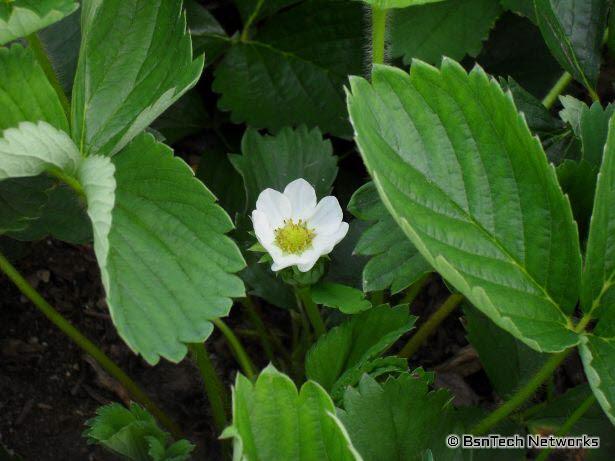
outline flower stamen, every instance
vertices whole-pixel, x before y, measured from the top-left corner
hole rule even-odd
[[[313,229],[308,229],[306,222],[300,219],[295,223],[292,219],[286,219],[284,222],[284,226],[274,230],[276,245],[288,254],[300,254],[310,247],[315,235]]]

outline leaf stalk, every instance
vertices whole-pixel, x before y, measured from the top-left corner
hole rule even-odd
[[[309,287],[303,287],[299,288],[296,288],[297,297],[301,302],[309,319],[314,331],[316,339],[326,332],[326,327],[317,306],[312,299]]]
[[[248,379],[253,380],[256,375],[255,367],[241,342],[230,327],[225,322],[219,318],[211,320],[217,328],[218,328],[225,338],[234,355],[242,369],[243,372]]]

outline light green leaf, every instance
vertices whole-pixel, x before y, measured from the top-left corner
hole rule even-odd
[[[392,308],[387,305],[381,305],[355,315],[339,326],[333,328],[323,335],[319,339],[307,353],[305,367],[307,377],[319,383],[328,391],[332,390],[338,380],[342,379],[346,373],[353,373],[353,369],[359,368],[382,354],[389,348],[403,335],[412,329],[416,318],[409,315],[407,304]]]
[[[83,435],[87,438],[89,443],[96,443],[117,454],[135,461],[186,461],[195,447],[185,439],[171,444],[169,435],[158,427],[155,420],[145,409],[134,403],[128,409],[117,403],[113,403],[99,408],[97,412],[97,416],[86,423],[88,427]]]
[[[615,224],[615,216],[613,212],[613,203],[615,203],[615,116],[609,123],[608,138],[604,150],[604,154],[597,184],[586,252],[585,264],[581,294],[581,305],[584,312],[592,312],[593,317],[602,316],[605,310],[615,310],[615,234],[612,229]]]
[[[231,297],[244,296],[243,283],[234,274],[245,266],[236,244],[225,235],[233,226],[227,214],[216,204],[213,195],[195,178],[189,166],[173,155],[171,150],[163,144],[157,143],[151,135],[144,134],[134,139],[112,162],[108,158],[99,156],[88,157],[81,169],[80,176],[88,201],[88,211],[93,223],[95,249],[112,318],[120,335],[133,350],[141,354],[151,364],[156,364],[161,356],[177,363],[186,355],[186,343],[203,342],[213,330],[212,319],[227,315],[232,304]]]
[[[60,20],[66,16],[74,12],[79,6],[78,2],[71,0],[11,0],[0,3],[0,46],[18,38],[24,37]]]
[[[543,36],[553,55],[563,67],[572,74],[574,78],[590,89],[595,89],[600,67],[602,42],[606,26],[608,6],[610,2],[606,0],[535,0],[535,4],[537,20]]]
[[[583,363],[585,372],[594,395],[611,422],[615,425],[615,338],[603,338],[590,334],[582,336],[581,344],[579,348],[579,352]]]
[[[549,357],[547,354],[539,354],[506,332],[494,326],[491,320],[471,305],[465,304],[464,309],[465,326],[467,330],[467,338],[478,354],[484,370],[493,388],[502,399],[506,399],[515,391],[530,380]]]
[[[332,308],[339,309],[342,313],[349,314],[354,314],[371,308],[371,302],[366,300],[363,292],[354,288],[342,284],[327,282],[321,282],[311,287],[310,292],[314,302]]]
[[[382,9],[404,8],[431,3],[441,2],[443,0],[362,0],[366,3],[374,7]]]
[[[478,55],[481,50],[483,41],[487,39],[489,32],[494,25],[502,10],[499,4],[492,0],[448,0],[422,6],[393,11],[391,25],[391,45],[390,49],[392,57],[403,57],[404,64],[409,64],[414,57],[433,64],[439,64],[443,56],[458,60],[467,55],[474,57]]]
[[[69,136],[64,132],[57,129],[44,121],[36,123],[28,122],[22,122],[15,128],[4,129],[3,136],[0,140],[0,179],[36,176],[44,172],[55,168],[63,171],[70,175],[74,175],[81,160],[79,152]]]
[[[365,461],[398,460],[409,460],[420,459],[423,452],[436,444],[442,444],[442,440],[436,440],[442,436],[440,428],[447,417],[448,405],[451,399],[450,394],[444,390],[429,392],[426,380],[405,373],[396,378],[390,378],[381,385],[369,375],[364,376],[357,388],[349,388],[344,395],[343,410],[338,410],[338,416],[346,428],[354,445]]]
[[[20,231],[26,228],[39,217],[47,200],[47,195],[44,191],[51,186],[51,182],[48,178],[42,177],[35,177],[31,178],[25,178],[7,179],[0,182],[0,235],[10,231]]]
[[[231,48],[215,71],[215,77],[212,87],[214,91],[221,94],[218,105],[221,110],[231,111],[231,120],[235,123],[245,123],[256,128],[266,128],[275,132],[286,126],[306,125],[310,127],[319,127],[323,132],[345,137],[350,137],[350,128],[344,106],[343,88],[347,81],[348,73],[361,73],[363,62],[362,52],[364,40],[362,7],[359,2],[330,0],[310,0],[273,17],[252,40],[238,42]]]
[[[333,150],[330,141],[323,138],[319,129],[308,130],[304,125],[296,129],[284,128],[276,136],[260,135],[255,129],[247,129],[242,139],[242,155],[233,155],[229,158],[237,170],[243,177],[247,200],[247,210],[251,211],[255,206],[256,200],[260,192],[267,188],[283,191],[286,186],[295,179],[303,178],[315,188],[317,196],[321,198],[329,193],[337,173],[337,159],[333,154]]]
[[[33,122],[44,121],[63,131],[68,131],[68,121],[57,95],[31,51],[24,48],[19,44],[14,44],[10,47],[0,47],[0,108],[0,135],[4,129],[17,126],[19,122],[28,121]]]
[[[238,373],[233,391],[233,423],[222,433],[222,438],[234,438],[234,460],[292,461],[297,460],[319,460],[328,459],[340,461],[361,459],[352,446],[344,428],[336,417],[334,404],[323,388],[313,381],[306,382],[298,392],[292,380],[269,365],[259,376],[254,384]]]
[[[192,49],[190,37],[186,30],[185,14],[181,12],[182,0],[84,0],[82,14],[82,41],[72,100],[72,122],[73,138],[84,154],[112,155],[118,152],[133,138],[143,130],[159,115],[197,82],[203,67],[203,57],[192,60]]]
[[[352,78],[349,110],[362,156],[385,204],[409,238],[429,263],[494,322],[537,351],[561,351],[577,343],[578,339],[566,314],[574,309],[579,290],[580,256],[578,237],[569,203],[563,194],[538,140],[532,136],[509,96],[478,67],[468,74],[454,61],[444,60],[441,71],[418,61],[413,64],[411,74],[384,66],[375,66],[372,85],[360,78]]]
[[[364,267],[362,276],[363,290],[367,292],[388,289],[394,294],[404,290],[426,274],[432,271],[431,267],[414,246],[405,236],[403,232],[386,209],[379,197],[373,182],[369,182],[357,190],[353,195],[348,206],[349,211],[359,218],[368,221],[376,221],[360,238],[354,250],[357,255],[373,256]]]

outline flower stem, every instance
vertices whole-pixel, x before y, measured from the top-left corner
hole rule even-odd
[[[460,303],[464,298],[460,293],[455,293],[450,295],[440,307],[427,320],[410,339],[398,355],[401,357],[408,358],[412,357],[421,346],[434,332],[442,322]]]
[[[572,76],[569,72],[564,72],[545,97],[542,102],[543,106],[550,110],[557,100],[558,96],[565,90],[572,80]]]
[[[252,323],[256,329],[262,346],[270,362],[275,359],[273,348],[272,341],[262,320],[258,313],[255,305],[251,298],[248,295],[246,298],[242,298],[240,302],[245,308]]]
[[[380,64],[384,63],[387,14],[387,9],[383,9],[376,7],[372,7],[371,13],[372,17],[372,64]]]
[[[595,398],[593,394],[590,394],[576,409],[560,427],[557,431],[555,435],[560,437],[567,435],[577,421],[591,408],[595,401]],[[542,450],[538,456],[536,457],[536,461],[545,461],[552,449],[547,448]]]
[[[553,354],[545,363],[541,369],[522,387],[513,394],[511,398],[486,417],[470,430],[470,433],[477,435],[483,434],[511,413],[533,395],[540,385],[544,383],[572,351],[573,347],[557,354]]]
[[[296,288],[298,298],[300,299],[305,309],[305,311],[313,327],[316,339],[326,332],[326,328],[319,311],[318,307],[311,298],[310,289],[309,287]]]
[[[222,432],[225,428],[227,424],[227,420],[226,409],[227,399],[224,391],[224,387],[221,380],[216,372],[207,350],[203,343],[195,343],[190,345],[191,352],[202,376],[205,393],[210,403],[215,426],[218,432]]]
[[[136,401],[140,403],[151,413],[177,438],[182,438],[182,434],[178,425],[158,407],[154,403],[136,383],[127,375],[100,349],[85,336],[46,301],[42,297],[27,281],[7,259],[4,255],[0,252],[0,268],[18,288],[44,315],[76,344],[99,363],[102,367],[126,389]]]
[[[264,2],[264,0],[258,0],[258,2],[244,25],[240,38],[240,41],[245,42],[249,39],[249,31],[252,24],[257,17]]]
[[[255,367],[241,342],[228,325],[219,318],[211,320],[215,326],[221,331],[225,338],[242,369],[243,372],[248,379],[253,380],[256,375]]]
[[[407,304],[411,306],[416,298],[423,288],[429,281],[431,278],[431,273],[428,273],[415,282],[407,289],[405,294],[401,300],[399,304]]]
[[[36,33],[34,33],[27,36],[26,39],[30,48],[33,52],[42,69],[58,96],[61,104],[67,116],[70,117],[70,104],[53,68],[48,56],[41,41]]]

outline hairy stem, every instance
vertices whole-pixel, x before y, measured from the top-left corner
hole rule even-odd
[[[575,348],[571,348],[556,354],[553,354],[545,363],[541,369],[522,387],[513,394],[510,399],[487,416],[469,431],[473,434],[480,435],[485,433],[492,427],[505,418],[532,396],[536,391],[551,375],[571,352]]]
[[[384,63],[387,14],[387,10],[376,7],[372,7],[371,15],[372,19],[372,64],[380,64]]]
[[[251,298],[248,296],[240,300],[241,303],[245,308],[252,323],[256,329],[262,346],[269,360],[270,361],[274,361],[275,357],[272,342],[266,327],[258,313],[255,305]]]
[[[203,343],[195,343],[190,345],[191,352],[202,376],[205,393],[210,403],[212,413],[215,425],[218,432],[222,432],[225,428],[227,424],[226,404],[227,400],[222,382],[217,374],[209,355],[208,351]]]
[[[412,357],[423,344],[434,332],[442,322],[461,302],[464,298],[462,294],[456,293],[450,295],[440,307],[427,320],[410,339],[398,355],[401,357],[408,358]]]
[[[431,273],[428,273],[412,284],[407,290],[400,302],[400,304],[408,304],[410,307],[418,295],[431,278]]]
[[[42,297],[27,281],[7,259],[4,255],[0,252],[0,268],[18,288],[44,315],[76,344],[99,363],[103,368],[125,388],[136,401],[140,403],[153,415],[177,438],[181,438],[182,434],[178,425],[156,405],[134,381],[100,349],[85,336],[46,301]]]
[[[557,431],[555,435],[558,436],[566,436],[572,428],[577,421],[588,411],[595,402],[595,398],[593,394],[590,394],[576,409],[568,418]],[[552,449],[547,448],[542,450],[538,456],[536,457],[536,461],[545,461]]]
[[[249,31],[252,24],[257,17],[259,13],[264,2],[264,0],[258,0],[258,2],[244,25],[240,38],[241,42],[246,42],[249,38]]]
[[[255,367],[241,342],[228,325],[219,318],[211,320],[215,326],[221,331],[230,347],[238,362],[241,367],[243,372],[248,379],[253,380],[256,375]]]
[[[548,93],[544,98],[542,102],[543,106],[550,110],[557,100],[558,96],[565,90],[572,80],[572,76],[569,72],[564,72]]]
[[[314,302],[311,297],[310,291],[309,287],[296,288],[298,298],[300,299],[307,315],[313,327],[316,339],[326,332],[326,328],[319,311],[318,306]]]
[[[81,184],[78,180],[64,172],[59,168],[54,166],[47,169],[48,173],[63,182],[70,187],[73,191],[77,193],[81,199],[86,199],[86,193]]]
[[[61,104],[67,116],[70,117],[70,104],[53,68],[48,56],[41,41],[36,33],[34,33],[27,36],[26,40],[30,48],[33,52],[36,58],[48,79],[58,96]]]

